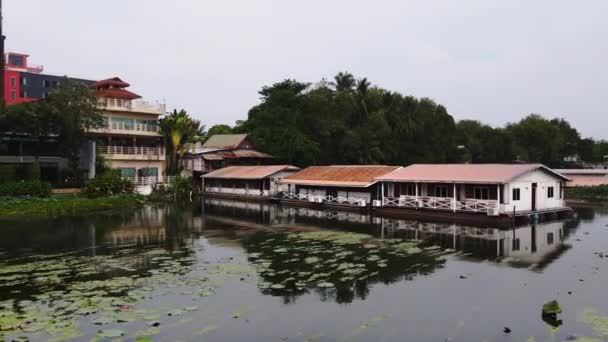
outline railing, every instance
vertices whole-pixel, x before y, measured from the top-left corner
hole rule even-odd
[[[473,212],[488,212],[488,210],[495,210],[498,206],[498,202],[495,200],[482,200],[470,199],[466,199],[463,201],[456,201],[456,209],[459,210]]]
[[[164,114],[166,111],[166,105],[159,103],[154,103],[141,100],[130,101],[126,100],[108,99],[100,99],[99,106],[105,109],[113,110],[128,111],[149,113],[158,114]]]
[[[348,204],[360,206],[364,206],[368,203],[366,198],[353,197],[349,197],[339,196],[335,197],[330,195],[328,195],[323,198],[323,201],[327,203]]]
[[[314,201],[317,196],[312,195],[302,194],[291,193],[287,192],[288,193],[283,193],[283,198],[286,199],[299,200]],[[321,197],[317,197],[319,198],[321,198]]]
[[[486,200],[468,199],[456,201],[452,198],[423,196],[402,196],[400,197],[384,197],[383,205],[389,207],[397,207],[424,208],[438,210],[453,210],[469,212],[481,212],[485,213],[498,209],[498,201],[494,200]]]
[[[162,178],[162,177],[153,176],[150,176],[146,177],[123,177],[123,179],[127,179],[131,181],[135,186],[142,186],[153,185],[163,183]]]
[[[269,196],[271,191],[267,190],[251,189],[239,188],[230,188],[210,187],[206,187],[204,192],[210,193],[214,193],[235,194],[239,195],[258,196]]]
[[[139,146],[141,147],[133,146],[97,146],[97,153],[105,155],[121,155],[144,156],[165,156],[165,149],[162,147],[149,147]]]

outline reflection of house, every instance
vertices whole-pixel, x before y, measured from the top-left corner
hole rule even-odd
[[[447,164],[427,165],[417,164],[380,176],[375,180],[382,181],[383,199],[382,206],[387,207],[420,209],[440,211],[470,213],[480,213],[491,216],[514,214],[518,215],[536,212],[554,212],[568,210],[563,199],[563,187],[568,178],[540,164]]]
[[[222,134],[212,136],[203,144],[197,143],[185,154],[181,160],[181,164],[184,169],[192,172],[196,175],[204,174],[216,170],[229,166],[244,165],[266,165],[272,162],[274,158],[267,154],[257,151],[247,134]]]
[[[570,178],[570,181],[565,185],[569,187],[584,186],[596,186],[608,184],[608,169],[565,169],[561,170],[556,170],[560,173]]]
[[[90,134],[98,144],[96,152],[104,157],[112,168],[120,170],[124,177],[132,178],[138,183],[154,183],[163,177],[165,169],[165,150],[157,122],[160,115],[165,114],[165,105],[161,104],[144,102],[139,95],[133,93],[126,89],[130,85],[118,78],[112,78],[93,83],[90,87],[96,90],[96,95],[104,116],[104,127],[90,130]]]
[[[267,165],[265,166],[232,166],[217,170],[203,175],[203,191],[209,195],[230,195],[258,197],[270,197],[274,196],[281,191],[279,183],[281,179],[294,173],[300,169],[290,165]]]
[[[376,178],[398,169],[396,166],[372,165],[335,165],[331,166],[312,166],[285,178],[280,182],[287,187],[282,202],[295,204],[302,203],[318,203],[332,206],[336,205],[343,206],[365,207],[371,205],[373,200],[379,200],[381,196],[380,188],[377,184]]]

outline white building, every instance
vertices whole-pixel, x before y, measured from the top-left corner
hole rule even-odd
[[[271,197],[276,195],[282,190],[279,181],[283,178],[297,172],[299,168],[289,165],[265,165],[263,166],[231,166],[211,172],[202,176],[203,182],[203,192],[207,194],[240,195],[260,197]]]
[[[416,164],[408,167],[399,169],[376,178],[382,184],[382,206],[468,213],[482,213],[490,216],[507,215],[522,215],[539,212],[556,212],[568,210],[563,199],[563,190],[568,178],[540,164]]]

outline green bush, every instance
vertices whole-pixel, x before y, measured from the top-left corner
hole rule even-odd
[[[49,197],[52,191],[52,186],[48,183],[37,180],[35,181],[27,181],[11,182],[0,184],[0,196],[23,197],[23,196],[34,197]]]
[[[177,176],[172,178],[170,182],[167,187],[167,191],[174,196],[179,197],[185,198],[190,197],[191,194],[197,194],[199,190],[197,186],[194,183],[192,177],[185,177]]]
[[[85,188],[85,194],[91,197],[122,194],[132,194],[134,191],[134,185],[129,179],[123,179],[118,171],[114,170],[110,170],[88,181]]]

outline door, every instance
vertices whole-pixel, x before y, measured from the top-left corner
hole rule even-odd
[[[537,183],[532,183],[532,204],[532,211],[536,211],[537,207],[536,205],[537,191]]]

